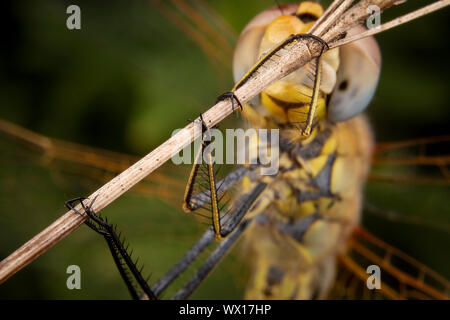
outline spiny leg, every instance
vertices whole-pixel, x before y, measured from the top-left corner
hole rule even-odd
[[[202,142],[191,171],[186,188],[183,205],[183,209],[188,212],[197,210],[206,202],[204,198],[208,199],[211,207],[210,209],[212,216],[212,224],[215,234],[215,236],[218,241],[222,241],[232,230],[227,231],[223,230],[221,220],[223,216],[220,204],[221,196],[227,187],[231,186],[231,184],[224,184],[227,180],[221,180],[219,185],[216,182],[216,174],[212,157],[211,152],[207,152],[204,156],[204,150],[208,147],[211,142],[210,139],[205,139],[205,135],[208,131],[207,127],[203,120],[202,116],[200,116],[202,123]],[[199,195],[194,195],[195,184],[202,185],[198,180],[199,175],[207,177],[205,178],[208,190],[203,190]],[[202,165],[206,166],[206,169],[202,171]],[[206,164],[202,164],[203,160],[206,160]]]
[[[92,229],[103,236],[107,243],[119,272],[123,279],[132,297],[136,300],[140,299],[140,296],[131,276],[129,272],[130,271],[138,285],[150,300],[155,300],[156,296],[150,288],[147,282],[142,275],[142,268],[139,270],[137,266],[137,259],[134,263],[130,255],[124,245],[114,226],[101,216],[95,213],[92,208],[94,202],[96,198],[88,205],[84,205],[85,198],[81,197],[67,201],[65,204],[68,209],[73,210],[79,214],[82,215],[73,205],[78,200],[89,218],[85,223]]]
[[[174,300],[180,300],[187,299],[198,287],[201,283],[208,275],[220,261],[230,249],[234,243],[238,240],[241,234],[245,231],[249,224],[250,224],[251,220],[245,220],[239,225],[233,233],[222,242],[220,244],[212,253],[209,257],[198,270],[197,272],[186,285],[177,292],[171,299]]]
[[[302,130],[302,135],[306,136],[310,135],[313,124],[315,111],[316,111],[317,107],[321,78],[321,66],[320,59],[323,53],[329,49],[328,43],[321,38],[312,34],[298,34],[292,35],[278,45],[263,57],[236,83],[232,90],[232,94],[234,92],[250,80],[264,68],[273,58],[278,56],[278,53],[293,43],[305,39],[312,39],[321,45],[321,50],[319,54],[315,59],[316,66],[315,67],[315,76],[312,80],[314,84],[313,89],[313,93],[311,97],[310,107],[308,112],[308,116],[306,121],[305,126]],[[242,107],[240,111],[244,111]]]
[[[236,183],[240,182],[244,177],[250,177],[254,174],[254,170],[260,165],[254,165],[247,167],[241,166],[229,173],[224,178],[217,182],[217,185],[219,185],[220,192],[226,191],[233,187]],[[204,192],[196,194],[191,196],[190,207],[190,211],[196,210],[200,208],[206,204],[204,203],[210,202],[210,191],[206,190]]]
[[[111,238],[108,232],[101,226],[105,222],[99,220],[90,207],[92,207],[93,202],[88,206],[86,206],[83,201],[87,198],[81,197],[67,201],[65,204],[67,208],[73,210],[81,215],[83,214],[74,208],[73,204],[78,201],[80,202],[84,210],[90,219],[88,219],[85,223],[88,226],[93,230],[102,235],[105,239],[110,250],[115,263],[117,268],[129,291],[133,299],[138,299],[138,295],[134,286],[132,280],[129,275],[122,263],[122,260],[119,253],[117,248]],[[91,219],[95,221],[97,225],[90,220]]]
[[[204,133],[208,130],[206,125],[203,120],[201,113],[200,117],[202,129],[201,138],[202,136],[202,142],[199,150],[194,160],[194,163],[191,170],[186,187],[183,202],[183,209],[186,211],[192,211],[197,209],[196,204],[197,199],[194,199],[194,195],[193,195],[195,183],[202,158],[203,149],[205,144],[204,137]]]
[[[314,116],[317,108],[320,90],[320,85],[322,80],[321,75],[322,77],[322,70],[321,57],[325,50],[328,50],[328,45],[323,39],[314,36],[314,39],[322,44],[321,52],[320,52],[319,56],[315,59],[314,74],[312,93],[310,105],[308,112],[305,128],[302,131],[302,135],[309,136],[311,132],[313,124]]]
[[[211,142],[210,139],[205,139],[205,134],[208,134],[208,130],[206,125],[203,120],[202,116],[200,114],[200,118],[202,122],[202,142],[191,171],[186,188],[183,204],[183,209],[186,211],[194,211],[199,207],[195,204],[198,202],[193,193],[197,182],[200,184],[197,180],[203,164],[203,160],[206,160],[206,173],[202,172],[202,173],[207,175],[207,182],[209,190],[209,197],[211,206],[212,222],[215,234],[217,240],[222,240],[220,219],[221,215],[219,203],[219,188],[217,187],[215,175],[214,165],[211,153],[209,152],[205,155],[203,154],[205,149],[208,147]]]
[[[232,234],[219,245],[220,255],[216,255],[212,258],[208,259],[208,266],[213,266],[219,261],[221,256],[225,255],[232,243],[236,241],[238,236],[244,231],[248,220],[240,222],[244,216],[250,209],[256,200],[266,187],[266,183],[259,183],[251,192],[244,195],[237,199],[237,206],[230,219],[227,220],[224,225],[224,235],[227,236],[231,233]],[[188,268],[211,243],[214,239],[214,230],[208,229],[187,253],[171,268],[169,272],[160,279],[156,283],[152,288],[156,295],[158,296],[177,278],[188,269]],[[205,278],[212,268],[207,268],[207,269],[197,271],[201,274],[201,278]],[[242,223],[244,225],[242,230],[241,227]],[[234,233],[237,233],[235,238]],[[215,264],[210,264],[215,261]],[[197,287],[198,285],[193,286]]]
[[[208,229],[190,250],[185,255],[180,261],[176,264],[161,278],[151,287],[156,296],[158,296],[181,274],[186,270],[189,266],[214,239],[214,232],[212,229]],[[228,174],[225,178],[218,182],[221,190],[226,190],[230,188],[244,177],[252,174],[252,171],[258,166],[254,166],[249,168],[244,167],[240,167]],[[210,193],[208,192],[197,194],[195,196],[195,203],[191,202],[192,210],[196,210],[203,206],[206,202],[210,201]]]
[[[214,231],[208,228],[200,238],[184,256],[162,277],[155,283],[152,287],[153,292],[158,296],[177,278],[190,266],[211,243],[214,239]]]
[[[311,39],[321,44],[322,47],[319,56],[321,56],[325,51],[329,49],[328,43],[319,37],[312,34],[296,34],[292,35],[285,40],[274,48],[263,57],[242,77],[235,85],[232,90],[234,92],[241,87],[256,75],[261,69],[265,67],[272,58],[277,56],[277,53],[289,46],[291,44],[302,39]]]

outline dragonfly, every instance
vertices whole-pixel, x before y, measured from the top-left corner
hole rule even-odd
[[[96,149],[50,139],[13,126],[9,126],[10,133],[14,133],[15,138],[40,147],[44,154],[39,156],[39,162],[50,168],[54,172],[64,171],[79,176],[80,172],[92,179],[104,180],[125,168],[128,164],[133,162],[134,158],[111,152],[107,152]],[[391,165],[404,167],[436,161],[431,165],[441,168],[445,165],[445,157],[428,158],[423,152],[423,147],[447,142],[445,137],[436,138],[421,139],[382,145],[378,145],[374,163],[384,168]],[[182,175],[183,179],[173,177],[180,175],[179,170],[172,169],[168,173],[152,175],[149,179],[137,187],[133,192],[159,197],[173,205],[177,200],[174,190],[179,190],[182,195],[183,184],[185,181],[186,173]],[[351,250],[361,254],[360,244],[366,241],[371,245],[384,250],[396,258],[404,257],[401,253],[375,237],[361,230],[354,234],[349,246]],[[401,183],[402,180],[420,184],[422,180],[415,175],[395,175],[390,171],[380,173],[375,171],[371,175],[371,182],[386,181]],[[346,271],[359,280],[358,284],[365,283],[360,280],[368,276],[360,273],[365,268],[357,267],[345,259],[351,255],[346,255],[340,258],[342,272]],[[379,218],[387,220],[391,219],[401,221],[408,221],[405,217],[394,212],[386,212],[375,206],[367,206],[367,211],[373,212]],[[390,152],[401,152],[405,149],[417,147],[421,147],[420,154],[416,156],[406,157],[392,157]],[[408,258],[404,261],[418,268],[423,278],[430,274],[435,275],[426,267],[419,264],[414,260]],[[363,251],[364,257],[378,264],[387,259],[383,256],[374,254],[370,255]],[[427,183],[434,183],[445,186],[446,180],[441,177],[433,180],[427,176],[422,179]],[[192,221],[184,220],[183,225],[183,232],[192,228]],[[192,11],[185,8],[182,12],[187,15]],[[445,281],[438,277],[434,278],[445,285]],[[414,223],[419,225],[424,222],[419,219]],[[410,284],[418,280],[412,276]],[[162,3],[159,9],[166,10]],[[402,278],[405,273],[401,273],[397,278]],[[345,277],[337,277],[342,280],[345,284]],[[216,271],[223,277],[222,270]],[[391,294],[390,298],[401,296]],[[392,265],[392,269],[398,271],[396,267]],[[18,154],[26,152],[21,149]],[[384,158],[382,153],[389,154]],[[72,163],[77,159],[77,164]],[[347,275],[347,281],[351,279]],[[145,251],[140,248],[139,252]],[[344,284],[344,288],[349,286]]]

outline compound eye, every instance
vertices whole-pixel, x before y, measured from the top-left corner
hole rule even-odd
[[[337,76],[336,86],[330,100],[328,111],[328,118],[333,121],[337,122],[347,120],[362,112],[369,104],[373,97],[378,83],[381,63],[381,55],[378,45],[373,37],[369,37],[346,45],[340,48],[340,64]],[[348,36],[363,31],[364,27],[356,27],[349,31]]]
[[[281,10],[277,7],[273,7],[273,8],[263,11],[252,19],[243,30],[240,36],[234,53],[233,62],[233,75],[236,82],[242,78],[257,61],[259,55],[260,45],[262,39],[268,26],[273,20],[282,15]],[[283,15],[290,15],[295,13],[298,5],[293,4],[291,5],[283,5]]]

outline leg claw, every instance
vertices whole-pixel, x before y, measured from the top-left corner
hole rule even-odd
[[[235,111],[235,100],[243,112],[243,107],[241,103],[237,97],[234,92],[225,92],[217,98],[216,103],[227,99],[231,99],[232,106],[232,110]]]

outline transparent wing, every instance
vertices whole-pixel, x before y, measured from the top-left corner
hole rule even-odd
[[[23,147],[18,153],[12,156],[20,157],[21,156],[51,169],[88,177],[101,183],[105,183],[115,176],[126,169],[139,159],[139,157],[64,141],[47,137],[31,131],[7,121],[0,119],[0,130],[5,140],[10,140],[22,145]],[[182,201],[182,198],[177,198],[176,194],[182,194],[183,188],[183,179],[187,172],[182,166],[171,166],[169,162],[169,165],[165,166],[163,172],[156,172],[145,178],[140,184],[133,188],[133,191],[146,195],[152,196],[166,201],[171,204]],[[5,147],[7,153],[11,149]]]
[[[370,178],[373,181],[387,181],[431,185],[449,186],[450,182],[450,174],[449,170],[450,160],[450,135],[443,135],[441,136],[425,137],[401,141],[397,141],[385,143],[380,142],[376,145]]]
[[[449,299],[450,287],[450,282],[436,272],[399,250],[391,246],[363,229],[356,229],[349,241],[347,254],[339,256],[339,270],[337,280],[331,294],[332,298],[367,299],[376,299],[380,298],[389,299]],[[369,290],[367,286],[367,279],[373,272],[367,273],[366,269],[371,265],[376,265],[380,267],[381,273],[381,288]]]

